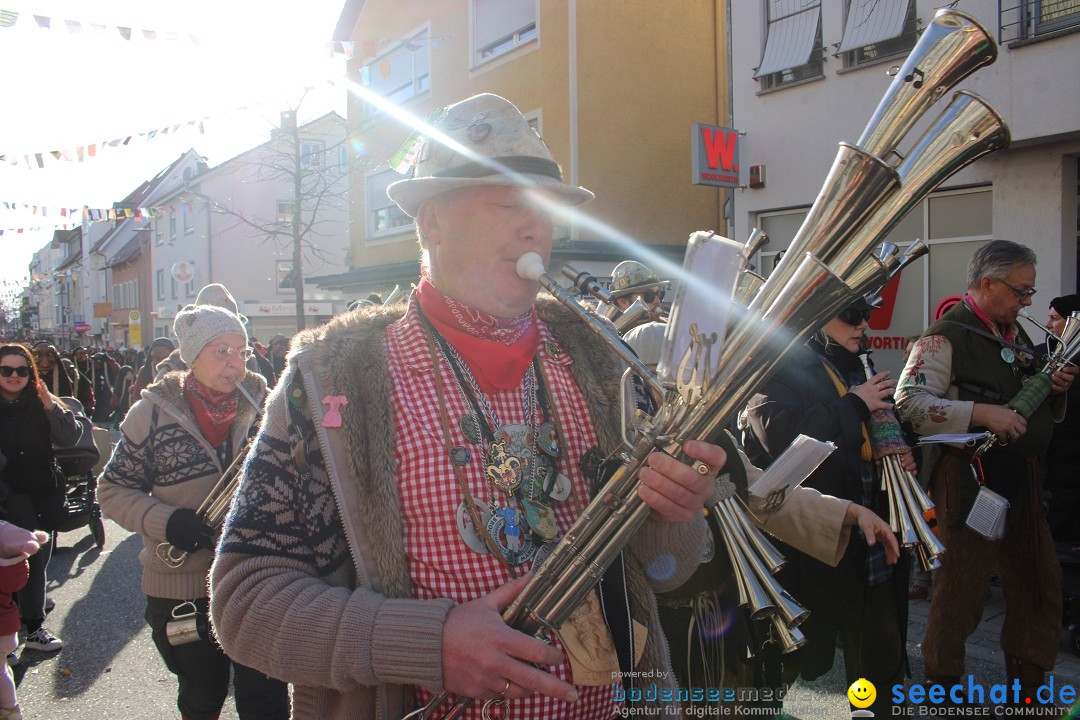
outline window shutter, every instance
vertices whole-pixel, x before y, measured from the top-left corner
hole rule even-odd
[[[820,22],[820,4],[816,2],[803,5],[792,0],[777,0],[768,28],[765,51],[754,77],[760,77],[791,68],[807,64],[810,59]]]
[[[483,48],[516,32],[527,26],[536,22],[536,0],[474,0],[474,44],[476,49]]]
[[[902,34],[910,0],[850,0],[844,34],[837,52],[844,52],[892,39]]]

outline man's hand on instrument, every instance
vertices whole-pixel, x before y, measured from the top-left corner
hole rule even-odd
[[[577,701],[578,693],[574,686],[535,666],[555,666],[563,661],[562,652],[540,640],[509,627],[500,614],[524,588],[529,578],[527,574],[499,588],[490,594],[452,608],[447,616],[443,634],[442,652],[444,689],[459,695],[484,700],[502,697],[520,699],[537,692],[571,702]]]
[[[1058,395],[1067,391],[1076,378],[1077,374],[1080,373],[1080,369],[1073,365],[1069,365],[1052,374],[1051,379],[1052,388],[1050,394]]]
[[[652,517],[665,522],[686,522],[701,513],[705,503],[713,492],[713,482],[728,458],[720,446],[691,439],[682,446],[688,456],[705,464],[709,469],[704,475],[688,465],[662,452],[653,452],[648,458],[639,475],[640,480],[639,497],[653,509]]]
[[[918,466],[911,450],[907,449],[904,453],[900,455],[900,463],[902,468],[907,472],[913,475],[917,475],[918,471]]]
[[[971,425],[978,427],[985,427],[996,435],[999,441],[1006,443],[1018,440],[1026,431],[1027,421],[1023,416],[1005,405],[999,405],[976,403],[973,407]]]

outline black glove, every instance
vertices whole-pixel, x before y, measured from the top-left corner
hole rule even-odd
[[[167,542],[179,550],[191,553],[203,549],[213,549],[215,542],[215,531],[200,518],[193,509],[186,508],[177,508],[168,519],[165,533]]]

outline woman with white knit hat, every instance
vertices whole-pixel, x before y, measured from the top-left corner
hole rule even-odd
[[[266,393],[265,379],[244,367],[251,354],[242,320],[233,312],[214,305],[189,305],[180,311],[173,322],[180,355],[188,370],[169,373],[148,387],[121,424],[121,439],[101,478],[97,496],[104,512],[124,527],[140,533],[144,538],[142,590],[147,594],[146,617],[159,653],[179,681],[178,706],[185,720],[206,720],[217,718],[227,696],[231,665],[237,711],[241,720],[284,720],[290,714],[287,685],[256,671],[231,662],[211,636],[208,625],[207,573],[214,553],[217,528],[211,527],[195,512],[215,486],[222,473],[256,430],[258,410],[240,396],[239,385],[261,406]],[[164,543],[187,555],[178,567],[163,561],[157,550]],[[198,632],[176,641],[177,617],[193,619]]]

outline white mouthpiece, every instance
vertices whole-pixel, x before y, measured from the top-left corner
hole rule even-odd
[[[530,251],[522,255],[516,263],[516,272],[522,279],[531,280],[538,280],[545,271],[545,267],[542,258],[538,253]]]

